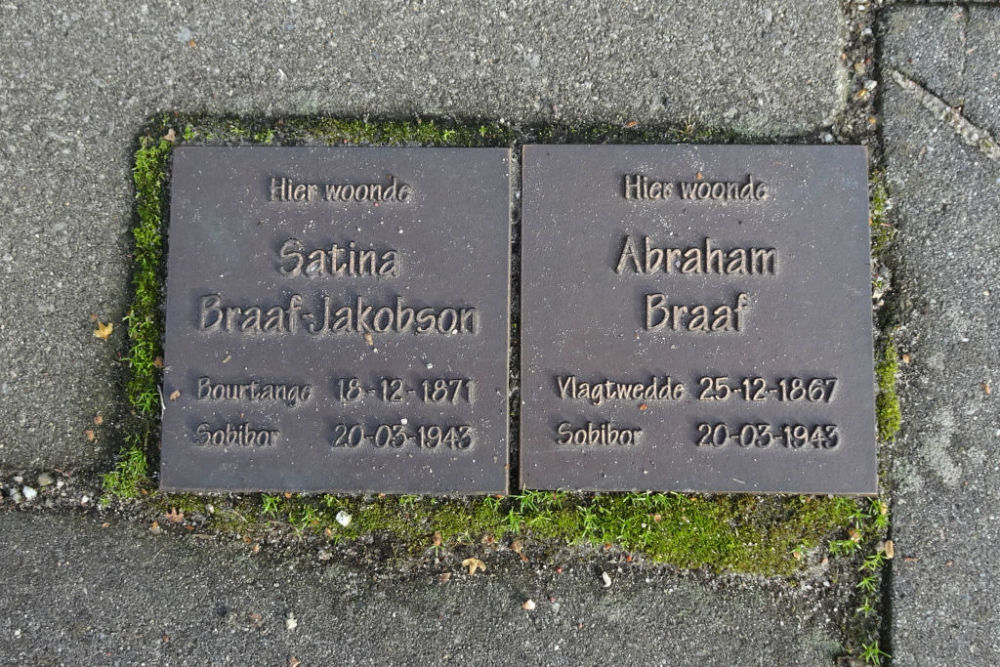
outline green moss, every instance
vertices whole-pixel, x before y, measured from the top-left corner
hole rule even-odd
[[[900,428],[902,419],[899,400],[896,390],[896,378],[898,371],[898,356],[894,343],[889,339],[885,344],[875,367],[878,390],[876,398],[876,412],[879,438],[883,441],[894,440]]]
[[[276,530],[359,545],[376,537],[399,553],[419,553],[436,547],[451,548],[491,541],[525,539],[544,545],[585,545],[640,553],[650,560],[690,568],[786,575],[794,573],[808,551],[829,543],[832,552],[849,541],[847,529],[861,525],[870,513],[865,500],[798,496],[693,496],[671,493],[578,494],[529,491],[505,498],[439,498],[408,496],[357,497],[250,494],[206,497],[184,494],[148,493],[148,461],[155,457],[160,400],[158,388],[163,322],[160,314],[169,155],[175,143],[313,145],[513,146],[520,142],[659,143],[685,141],[730,142],[738,137],[692,123],[674,127],[647,128],[613,125],[577,127],[545,126],[514,129],[499,123],[461,123],[433,120],[371,122],[336,118],[293,118],[273,120],[192,117],[156,119],[140,139],[135,158],[136,211],[133,277],[134,303],[127,317],[129,340],[127,398],[136,416],[114,469],[104,476],[109,500],[142,497],[148,511],[166,512],[173,508],[189,516],[201,516],[208,530],[260,538]],[[352,518],[346,527],[337,522],[338,512],[346,512]]]
[[[870,222],[872,255],[876,258],[882,257],[895,239],[896,231],[888,222],[888,212],[890,204],[883,171],[874,171],[870,177]]]
[[[128,404],[136,417],[125,436],[125,443],[117,455],[114,469],[102,477],[106,497],[134,498],[149,481],[148,461],[149,441],[156,430],[153,421],[158,414],[161,399],[158,391],[160,370],[162,366],[161,341],[163,326],[161,311],[164,264],[164,241],[165,189],[168,159],[173,146],[164,133],[141,137],[135,155],[133,174],[136,202],[136,220],[133,226],[132,275],[133,302],[124,319],[128,333],[129,350],[124,360],[129,370],[125,391]],[[166,123],[168,118],[162,118],[160,124]]]
[[[133,433],[126,436],[126,445],[119,454],[114,469],[102,476],[102,485],[106,495],[101,501],[106,505],[112,497],[129,499],[138,497],[142,490],[149,484],[148,464],[145,452],[147,447],[146,438]]]
[[[126,390],[127,398],[133,411],[142,416],[154,416],[160,404],[158,389],[161,346],[162,318],[160,309],[162,298],[164,246],[163,219],[165,212],[165,187],[167,163],[173,144],[161,136],[142,136],[139,142],[133,173],[136,201],[137,220],[133,228],[133,304],[125,318],[130,348],[126,359],[130,372]]]
[[[256,494],[232,498],[213,497],[213,512],[207,512],[208,498],[186,494],[156,494],[149,499],[161,514],[174,509],[204,516],[207,528],[258,540],[283,527],[298,536],[318,536],[334,543],[354,543],[375,537],[399,554],[419,554],[433,547],[450,548],[521,539],[544,545],[588,545],[602,549],[611,547],[679,567],[790,576],[798,569],[803,554],[833,536],[845,536],[848,526],[859,525],[858,517],[865,517],[865,501],[847,498],[719,496],[707,497],[668,493],[639,493],[596,495],[530,491],[506,498],[357,497]],[[347,527],[336,521],[340,511],[351,517]]]

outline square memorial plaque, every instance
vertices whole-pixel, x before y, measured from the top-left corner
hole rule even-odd
[[[269,490],[413,493],[504,493],[508,485],[508,365],[510,228],[510,154],[509,149],[181,147],[174,151],[168,257],[161,484],[168,490]]]
[[[877,493],[866,153],[863,147],[789,146],[530,146],[523,149],[521,477],[523,487],[548,489],[871,494]]]

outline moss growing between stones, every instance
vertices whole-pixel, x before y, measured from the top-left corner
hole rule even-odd
[[[872,255],[876,260],[880,260],[894,240],[897,232],[888,221],[888,214],[890,203],[885,184],[885,174],[880,171],[875,171],[870,176],[871,189],[870,196],[870,222],[872,242]]]
[[[899,400],[896,390],[896,376],[898,372],[898,357],[894,342],[890,340],[885,343],[881,355],[876,364],[876,374],[878,389],[878,393],[876,397],[876,411],[879,439],[883,441],[894,440],[901,426],[902,419]]]
[[[709,497],[667,493],[637,493],[598,495],[530,491],[506,498],[359,497],[251,494],[235,497],[206,497],[187,494],[156,494],[150,501],[162,515],[174,509],[203,523],[205,529],[238,534],[248,539],[264,539],[280,528],[302,537],[313,536],[337,544],[356,544],[375,537],[399,554],[419,554],[432,547],[452,548],[527,538],[543,545],[588,545],[641,554],[647,559],[680,567],[789,576],[799,568],[803,554],[829,539],[831,530],[842,529],[845,540],[849,527],[863,524],[865,502],[849,498],[721,496]],[[342,512],[351,518],[346,527],[336,520]]]
[[[165,206],[165,182],[167,174],[167,162],[173,145],[168,139],[143,136],[136,151],[133,175],[136,194],[137,221],[133,228],[133,284],[134,296],[132,306],[125,318],[130,348],[126,361],[130,370],[126,392],[130,406],[137,414],[148,417],[155,415],[160,404],[158,390],[159,370],[162,365],[161,350],[161,335],[163,324],[161,310],[163,280],[164,240],[163,217]]]
[[[141,510],[160,515],[173,507],[209,530],[255,538],[283,531],[351,545],[362,545],[376,539],[402,554],[525,537],[546,545],[590,545],[642,553],[649,559],[681,567],[790,576],[806,561],[805,555],[832,540],[844,541],[869,501],[847,498],[792,496],[691,496],[673,493],[574,494],[530,491],[505,498],[438,498],[406,496],[355,497],[252,494],[207,496],[155,492],[143,498]],[[138,143],[135,168],[137,211],[133,281],[135,300],[128,317],[130,378],[126,395],[136,418],[114,470],[104,477],[108,500],[131,498],[151,484],[147,461],[155,459],[159,422],[159,370],[161,362],[163,267],[169,155],[175,144],[241,145],[252,144],[303,145],[513,146],[520,142],[661,143],[683,141],[730,141],[738,137],[694,125],[654,129],[620,126],[511,128],[497,123],[451,123],[428,120],[377,122],[328,118],[287,119],[272,121],[191,117],[165,117],[153,122]],[[341,511],[352,518],[346,526],[336,520]],[[511,332],[516,345],[518,323],[514,319]]]

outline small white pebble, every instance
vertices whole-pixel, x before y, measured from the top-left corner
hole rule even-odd
[[[601,578],[602,576],[603,584],[604,588],[610,588],[612,584],[612,580],[610,576],[607,572],[602,572]]]
[[[347,527],[351,522],[352,518],[351,514],[341,509],[336,515],[335,520],[343,527]]]
[[[34,488],[29,486],[25,486],[22,490],[23,497],[27,501],[31,501],[37,497],[38,493]]]
[[[82,506],[86,504],[90,501],[90,497],[86,495],[85,495],[81,498],[80,502]]]
[[[433,369],[433,363],[429,362],[427,362],[426,365],[426,367],[428,370]]]
[[[536,608],[536,604],[532,599],[527,599],[522,605],[522,609],[529,611],[534,611]]]
[[[407,418],[402,418],[401,417],[400,422],[402,425],[406,425],[408,422]]]
[[[293,613],[289,612],[286,617],[285,621],[286,629],[289,631],[294,631],[297,627],[298,623]]]

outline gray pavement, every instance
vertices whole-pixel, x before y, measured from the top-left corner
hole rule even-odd
[[[144,528],[116,522],[103,529],[99,520],[82,516],[1,512],[0,517],[0,560],[6,572],[0,603],[0,665],[290,665],[293,657],[304,665],[562,665],[779,666],[831,664],[839,649],[836,589],[775,582],[763,586],[752,579],[678,576],[654,569],[631,568],[624,574],[608,567],[613,583],[605,589],[599,564],[556,571],[552,565],[523,563],[511,552],[487,560],[487,573],[454,572],[445,584],[436,570],[403,575],[350,569],[334,560],[292,558],[264,547],[256,556],[243,542],[207,540],[181,532],[154,535]],[[529,599],[537,604],[532,612],[521,607]]]
[[[897,558],[892,563],[892,651],[897,665],[1000,665],[1000,597],[995,586],[1000,573],[995,547],[1000,541],[1000,470],[996,453],[1000,445],[1000,417],[995,394],[1000,385],[1000,349],[995,342],[1000,311],[1000,224],[1000,165],[961,141],[949,126],[933,117],[914,97],[886,78],[884,96],[884,147],[889,186],[899,230],[897,285],[903,294],[898,345],[910,360],[902,375],[903,431],[892,455],[895,492],[893,527]],[[1000,9],[949,7],[896,7],[885,17],[884,62],[960,109],[970,122],[994,134],[1000,133]]]
[[[533,122],[671,124],[689,120],[771,138],[808,134],[836,122],[851,94],[840,55],[849,26],[838,0],[751,2],[601,3],[315,2],[42,2],[0,1],[0,473],[41,468],[106,470],[121,418],[121,367],[132,200],[130,172],[136,134],[152,115],[173,111],[266,116],[319,113],[380,118],[437,115]],[[840,653],[849,589],[819,571],[798,584],[630,567],[603,589],[599,574],[609,563],[574,561],[558,576],[551,567],[494,557],[485,576],[457,573],[441,584],[436,570],[404,574],[389,564],[362,569],[268,546],[254,556],[242,542],[173,533],[153,535],[142,525],[51,509],[11,513],[8,499],[0,511],[0,664],[293,664],[490,664],[830,665]],[[891,566],[889,648],[896,665],[1000,665],[1000,597],[996,592],[1000,494],[997,325],[1000,264],[1000,166],[969,146],[882,72],[884,159],[900,237],[894,260],[900,300],[904,429],[892,452],[894,562]],[[1000,132],[1000,6],[898,3],[882,13],[881,67],[892,67],[937,95],[996,137]],[[117,323],[109,343],[93,338],[91,314]],[[520,607],[529,597],[539,605],[532,613]]]
[[[122,318],[126,308],[128,225],[133,213],[129,172],[136,134],[152,115],[170,111],[264,115],[320,113],[384,117],[439,114],[525,121],[674,123],[689,119],[763,135],[796,135],[829,124],[843,105],[846,76],[839,56],[845,25],[837,0],[736,3],[725,1],[594,3],[411,2],[333,3],[306,0],[190,2],[37,2],[6,0],[0,4],[0,254],[0,400],[0,465],[16,467],[104,466],[119,411],[116,356],[122,349]],[[93,338],[91,315],[120,322],[109,344]],[[106,419],[94,443],[83,436],[98,412]]]

